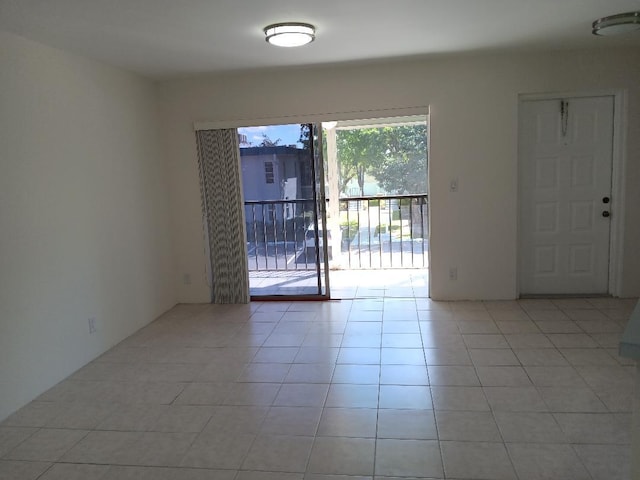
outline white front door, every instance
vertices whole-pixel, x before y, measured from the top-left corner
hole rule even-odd
[[[520,197],[519,218],[520,294],[607,294],[609,289],[610,213],[611,182],[614,98],[609,96],[527,101],[521,103],[519,158],[519,183]]]

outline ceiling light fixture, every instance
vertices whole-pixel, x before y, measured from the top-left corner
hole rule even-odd
[[[594,35],[605,36],[622,34],[638,30],[640,29],[640,12],[636,11],[609,16],[601,18],[593,22],[592,27],[592,32]]]
[[[269,25],[263,29],[266,37],[266,41],[273,45],[283,47],[295,47],[304,45],[312,42],[315,38],[315,27],[309,24],[296,22],[288,22]]]

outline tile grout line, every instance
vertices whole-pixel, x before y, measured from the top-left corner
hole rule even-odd
[[[428,364],[425,350],[424,341],[421,323],[418,316],[418,327],[422,348],[422,352],[424,361],[425,369],[427,372],[427,376],[429,384],[429,392],[431,404],[431,410],[435,429],[437,446],[438,446],[439,456],[441,464],[443,478],[447,478],[445,467],[444,457],[442,451],[442,446],[437,418],[436,413],[435,403],[433,397],[432,384],[428,369]]]
[[[521,478],[516,468],[511,452],[509,451],[508,444],[505,439],[502,430],[498,421],[496,417],[496,412],[486,396],[485,389],[482,385],[483,394],[485,394],[485,398],[489,407],[492,417],[499,435],[502,441],[502,444],[516,479],[520,479]],[[515,353],[511,347],[510,349],[517,360],[520,366],[531,383],[535,386],[532,381],[529,375],[521,361]],[[481,385],[480,377],[477,372],[477,367],[474,363],[474,368],[475,370]],[[490,311],[489,315],[493,318]],[[535,392],[538,392],[537,388]]]

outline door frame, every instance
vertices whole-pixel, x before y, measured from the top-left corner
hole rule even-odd
[[[250,301],[324,301],[331,300],[329,280],[329,268],[328,249],[317,246],[328,245],[326,229],[320,230],[319,225],[326,225],[326,208],[322,148],[317,147],[322,144],[322,132],[320,123],[301,122],[300,124],[294,123],[267,125],[269,126],[292,125],[299,125],[306,124],[309,128],[309,144],[307,148],[310,163],[309,167],[312,179],[311,187],[312,193],[312,199],[299,199],[313,204],[313,213],[310,225],[305,226],[302,248],[307,249],[307,228],[313,227],[315,251],[315,255],[308,257],[305,252],[305,263],[312,259],[315,263],[315,276],[317,280],[317,293],[254,293],[250,292]],[[247,202],[244,193],[244,176],[240,181],[243,201]],[[246,224],[246,202],[243,209],[243,224]],[[246,264],[247,274],[249,278],[249,288],[251,291],[250,278],[251,270]],[[247,126],[230,127],[238,132]],[[319,125],[320,129],[316,139],[316,129]],[[242,161],[242,155],[239,155],[238,161]],[[261,213],[264,217],[264,203]],[[285,251],[285,262],[287,262],[287,256]],[[298,242],[294,240],[297,249]],[[265,241],[267,236],[265,227]],[[312,271],[307,268],[303,271]],[[274,219],[274,231],[276,223]]]
[[[608,96],[613,97],[614,110],[613,117],[612,164],[611,191],[611,210],[615,213],[611,216],[610,231],[609,256],[609,271],[608,294],[616,297],[620,296],[622,285],[622,270],[624,244],[625,188],[624,183],[627,160],[626,143],[626,130],[628,111],[627,91],[622,89],[605,89],[584,92],[568,91],[527,94],[518,94],[518,118],[517,141],[518,148],[516,181],[517,185],[517,253],[516,292],[520,298],[520,282],[522,270],[522,263],[521,246],[522,234],[520,226],[520,209],[522,202],[522,192],[520,184],[520,175],[523,160],[522,147],[520,139],[522,122],[522,104],[528,101],[565,99]]]
[[[393,108],[362,110],[345,110],[333,112],[320,112],[294,113],[290,115],[257,117],[241,117],[233,119],[226,119],[211,121],[206,120],[193,122],[192,127],[194,131],[215,129],[278,125],[283,124],[318,123],[336,121],[356,121],[366,119],[421,116],[427,116],[427,170],[428,192],[431,192],[431,177],[429,173],[433,159],[431,155],[431,113],[430,104],[422,105],[402,106]],[[431,298],[431,286],[433,282],[431,235],[431,202],[427,201],[427,208],[429,240],[428,257],[428,270],[427,297]],[[319,299],[323,300],[331,300],[329,291],[327,296]],[[260,301],[270,300],[270,297],[261,297]],[[275,300],[287,300],[280,297]],[[304,298],[296,298],[296,300],[304,300]]]
[[[326,173],[324,170],[324,163],[325,161],[323,153],[324,139],[322,123],[320,122],[310,123],[311,129],[310,133],[312,149],[312,162],[314,174],[314,186],[316,205],[315,211],[316,217],[316,228],[315,232],[316,240],[316,263],[318,270],[318,288],[321,296],[331,300],[330,281],[329,255],[330,243],[328,237],[327,206],[325,185],[326,181]],[[324,277],[325,295],[322,294],[322,280],[321,282],[322,270],[321,265],[324,265]],[[322,233],[322,239],[319,238],[318,231],[318,226],[321,222],[323,226]],[[318,248],[321,244],[324,248]]]

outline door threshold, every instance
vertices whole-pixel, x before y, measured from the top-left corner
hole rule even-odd
[[[325,301],[336,300],[329,297],[325,295],[303,295],[305,296],[297,295],[266,295],[262,296],[258,295],[250,295],[250,301],[260,302],[269,301],[285,301],[289,302],[312,301]]]

